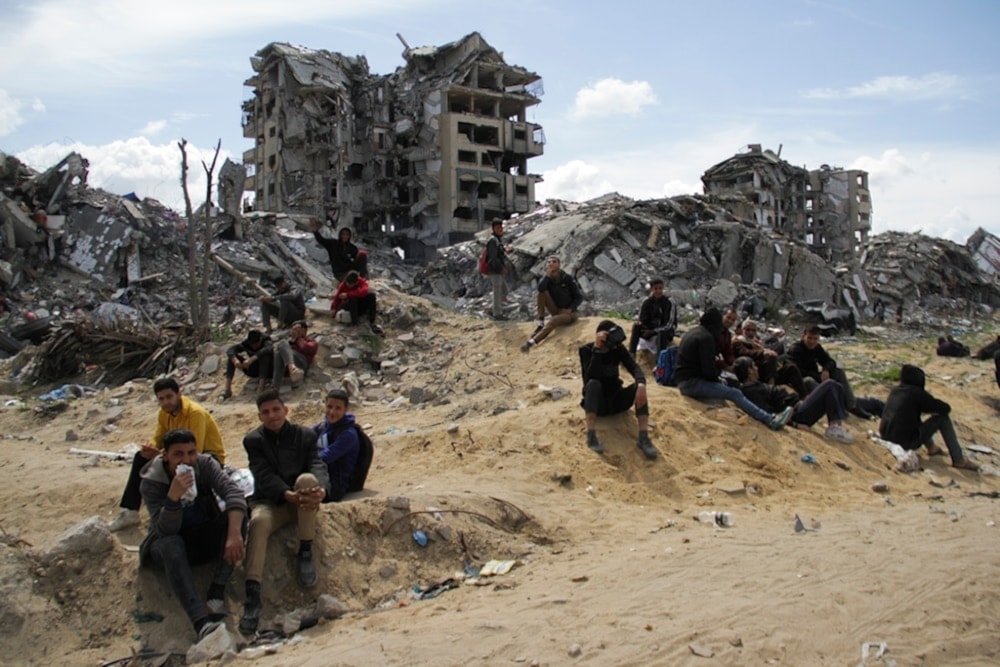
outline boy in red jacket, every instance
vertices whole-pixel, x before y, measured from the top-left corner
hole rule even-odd
[[[360,315],[367,315],[370,328],[375,334],[384,335],[383,329],[375,323],[376,315],[376,295],[370,291],[367,280],[356,271],[352,270],[347,273],[343,281],[339,284],[331,302],[331,310],[334,317],[340,311],[347,311],[350,315],[351,325],[357,324]]]

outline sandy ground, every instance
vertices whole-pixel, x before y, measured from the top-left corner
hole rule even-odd
[[[432,323],[418,327],[427,355],[437,352],[443,363],[411,364],[404,381],[386,383],[385,390],[421,385],[439,399],[409,407],[368,401],[354,410],[376,441],[376,458],[366,492],[344,503],[324,506],[319,530],[320,584],[314,592],[298,591],[289,559],[290,532],[271,540],[264,623],[329,593],[352,611],[299,634],[255,665],[448,665],[551,664],[858,665],[865,642],[886,642],[888,652],[866,664],[929,665],[991,665],[1000,663],[1000,510],[990,494],[1000,490],[1000,477],[952,470],[946,458],[924,459],[924,471],[907,475],[894,472],[892,455],[863,436],[876,425],[851,418],[847,424],[859,441],[851,446],[828,443],[815,431],[772,432],[734,411],[682,398],[675,389],[651,385],[652,436],[663,457],[648,463],[635,446],[635,415],[600,419],[597,428],[609,451],[600,457],[584,447],[577,347],[590,339],[598,318],[583,319],[526,355],[517,349],[533,327],[530,323],[495,324],[435,311]],[[135,552],[146,526],[118,533],[107,554],[45,563],[42,557],[64,530],[91,516],[113,519],[128,464],[71,455],[69,447],[114,451],[152,435],[156,405],[147,384],[137,383],[72,402],[68,410],[52,417],[35,413],[33,401],[0,412],[0,600],[0,663],[39,665],[102,665],[144,646],[159,652],[183,652],[195,638],[160,576],[138,573]],[[905,360],[925,366],[931,391],[952,404],[961,441],[1000,450],[1000,392],[985,361],[934,358],[931,337],[908,345],[889,345],[890,333],[827,346],[853,374],[859,395],[886,396],[879,374]],[[222,404],[211,391],[205,401],[221,426],[232,465],[246,464],[240,438],[258,422],[248,391]],[[411,594],[490,559],[517,559],[514,570],[420,600]],[[322,386],[310,383],[288,395],[292,420],[310,424],[319,418]],[[227,591],[234,625],[242,603],[242,568]],[[708,510],[730,511],[734,525],[725,528],[696,521]],[[126,410],[115,431],[104,430],[104,417],[116,401]],[[412,515],[391,525],[399,498],[407,498]],[[976,461],[1000,468],[1000,455],[973,454]],[[566,388],[569,395],[553,400],[539,386]],[[137,614],[160,612],[164,621],[136,623]],[[432,537],[423,549],[411,537],[416,528]],[[812,530],[795,533],[795,515]],[[872,491],[875,482],[886,482],[888,493]],[[818,461],[810,466],[799,459],[808,452]],[[81,440],[66,442],[71,428]]]

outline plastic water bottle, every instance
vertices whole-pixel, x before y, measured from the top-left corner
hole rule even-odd
[[[187,472],[192,472],[193,480],[192,486],[188,488],[182,497],[181,501],[193,502],[196,499],[198,491],[197,492],[196,478],[194,478],[194,469],[190,466],[186,464],[179,464],[176,469],[176,474],[181,474]]]

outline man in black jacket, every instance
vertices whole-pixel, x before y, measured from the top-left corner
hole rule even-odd
[[[255,329],[248,331],[247,336],[243,341],[228,348],[226,353],[227,361],[225,373],[226,385],[220,398],[227,399],[232,396],[232,384],[237,368],[241,369],[248,377],[258,378],[258,392],[264,389],[266,379],[271,377],[274,360],[273,345],[270,337]]]
[[[347,227],[340,229],[336,239],[321,235],[318,219],[310,218],[309,225],[316,241],[327,251],[332,273],[337,281],[342,281],[349,270],[357,270],[362,277],[368,277],[367,264],[367,253],[358,249],[352,241],[353,232]]]
[[[628,348],[629,353],[635,356],[640,339],[655,339],[657,352],[671,345],[675,333],[677,322],[676,310],[670,298],[664,294],[664,280],[655,277],[650,283],[650,296],[645,299],[641,305],[638,320],[632,327]]]
[[[312,557],[312,545],[316,530],[317,513],[329,483],[326,466],[319,457],[316,434],[311,429],[287,422],[288,407],[284,405],[277,390],[273,389],[261,393],[257,398],[258,412],[262,425],[245,436],[243,443],[256,487],[251,502],[251,518],[246,552],[246,600],[239,628],[243,634],[253,634],[257,629],[261,608],[261,586],[268,539],[272,533],[288,523],[297,523],[299,546],[297,561],[299,585],[307,588],[316,585],[317,575]]]
[[[933,435],[939,431],[944,439],[954,467],[978,472],[979,467],[965,457],[958,441],[950,415],[951,405],[932,396],[925,388],[925,372],[917,366],[907,364],[902,366],[899,385],[890,391],[879,425],[879,434],[883,439],[897,444],[910,451],[926,446],[928,455],[943,455],[945,451],[933,443]],[[931,413],[926,420],[920,421],[923,413]]]
[[[293,288],[284,276],[280,276],[274,281],[275,289],[274,294],[259,297],[261,304],[261,313],[264,329],[268,334],[272,333],[271,319],[272,315],[277,317],[279,327],[291,327],[292,323],[305,317],[305,303],[302,291],[297,288]]]
[[[583,295],[574,277],[562,270],[559,257],[551,256],[546,261],[546,274],[539,282],[537,289],[538,293],[536,302],[538,319],[536,328],[531,338],[521,346],[521,351],[526,352],[546,338],[558,326],[565,326],[576,322],[579,317],[577,311],[583,300]],[[545,321],[546,314],[551,316]]]
[[[782,429],[794,411],[790,406],[776,415],[757,406],[738,389],[720,382],[720,370],[716,364],[717,342],[723,327],[722,315],[718,308],[713,307],[706,310],[701,317],[699,326],[690,329],[682,338],[679,344],[675,377],[680,394],[692,398],[721,398],[731,401],[754,419],[769,426],[773,430]]]
[[[588,447],[597,453],[603,453],[604,448],[596,433],[596,420],[598,416],[618,414],[627,410],[634,404],[638,423],[638,436],[637,445],[646,457],[651,460],[657,458],[658,454],[648,435],[649,408],[644,374],[624,346],[625,334],[621,327],[609,320],[603,320],[597,327],[595,341],[580,347],[579,352],[584,385],[581,405],[585,411]],[[624,388],[619,372],[619,366],[624,366],[636,381]]]
[[[872,415],[857,405],[855,397],[845,372],[825,350],[820,342],[821,330],[817,325],[811,325],[805,329],[800,340],[791,345],[787,351],[786,356],[801,372],[805,388],[809,392],[813,391],[818,384],[827,379],[832,379],[841,384],[844,390],[848,412],[862,419],[870,420]]]

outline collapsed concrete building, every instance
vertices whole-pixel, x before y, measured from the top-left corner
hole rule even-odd
[[[823,165],[818,169],[810,171],[790,164],[771,150],[762,150],[760,144],[750,144],[744,151],[709,168],[702,176],[704,191],[711,201],[724,206],[740,218],[754,222],[762,228],[777,230],[808,245],[815,253],[831,262],[846,262],[854,259],[859,248],[867,243],[872,223],[872,205],[867,172]]]
[[[528,160],[543,154],[544,136],[540,125],[527,121],[527,109],[539,103],[542,91],[540,75],[509,64],[475,31],[460,40],[437,47],[404,48],[405,65],[389,75],[371,75],[366,59],[281,43],[270,43],[250,59],[255,74],[244,82],[253,92],[243,105],[244,136],[256,143],[243,154],[248,173],[244,189],[255,194],[254,209],[312,215],[349,227],[368,239],[391,238],[413,260],[433,258],[436,248],[470,239],[492,219],[530,211],[535,206],[535,184],[542,178],[528,172]]]

